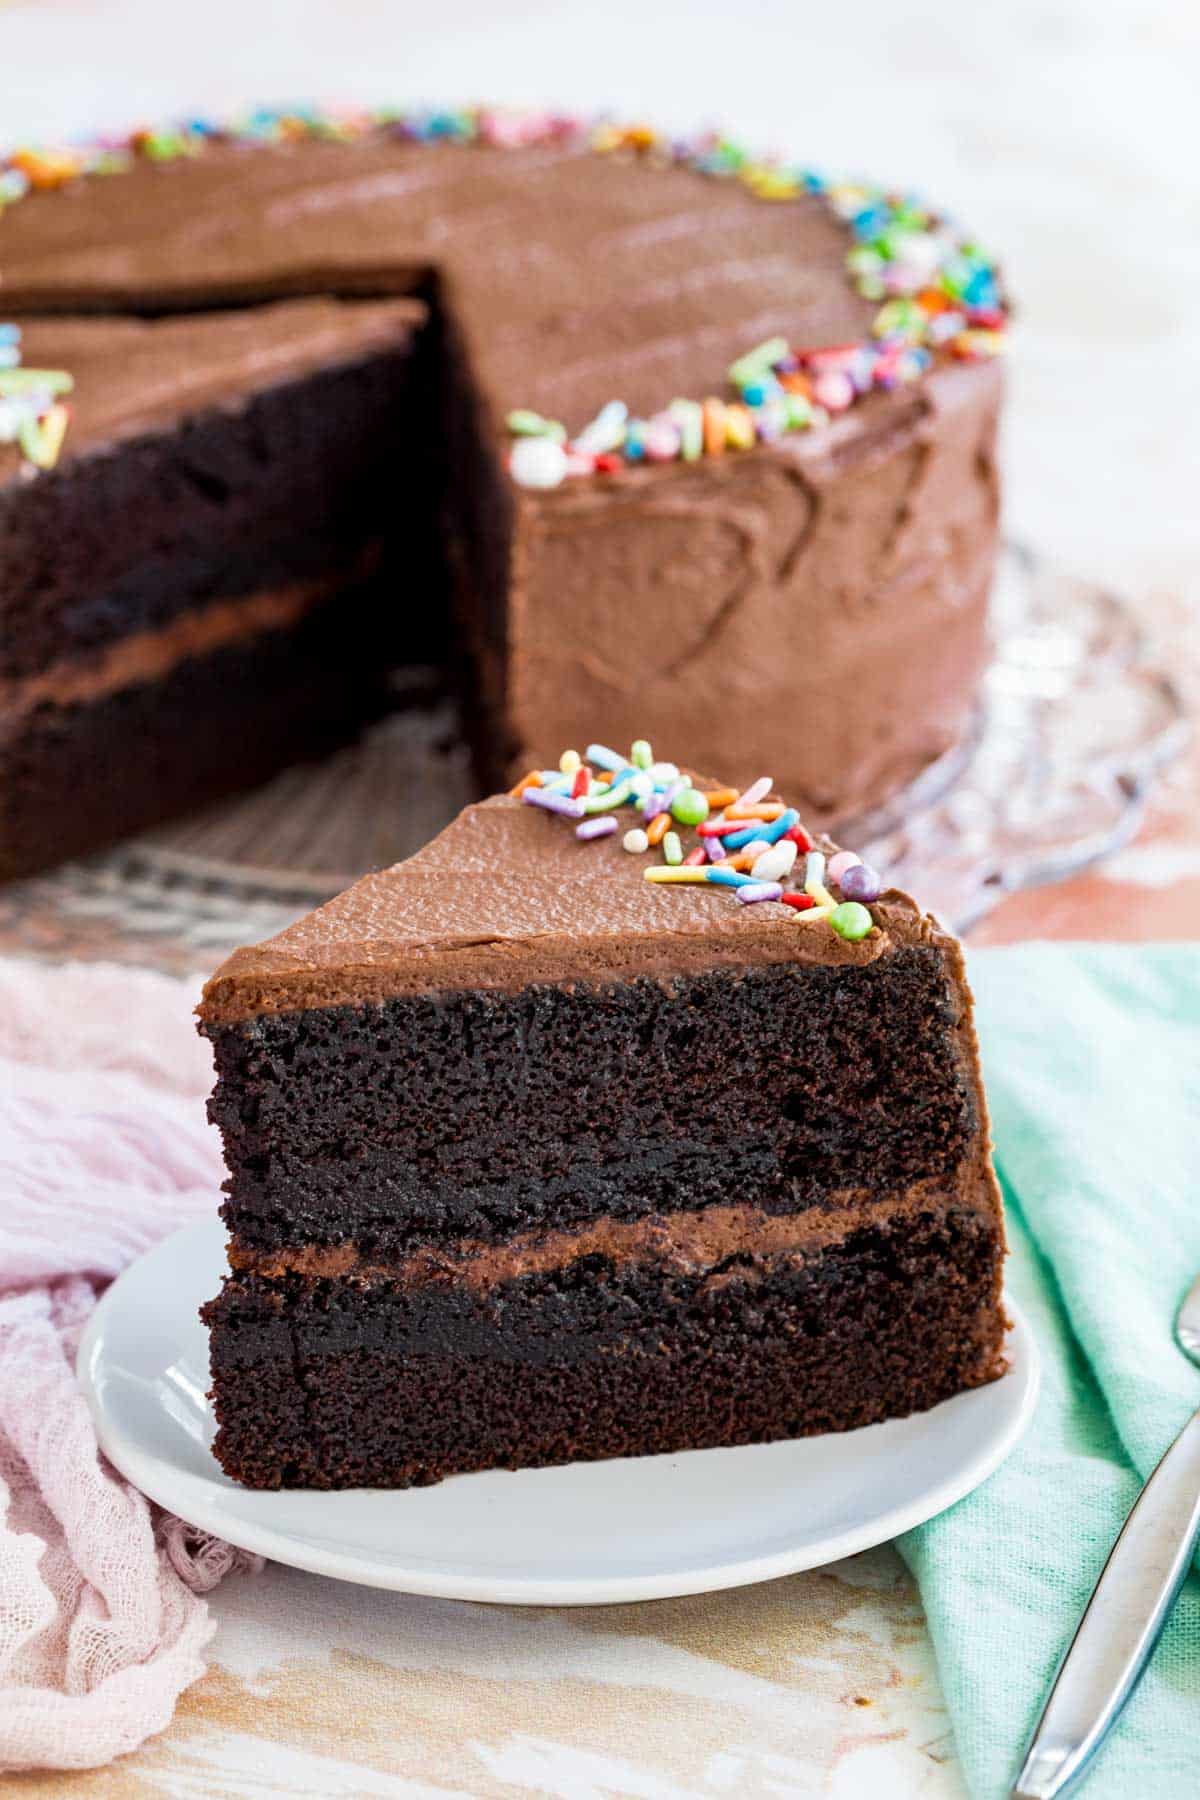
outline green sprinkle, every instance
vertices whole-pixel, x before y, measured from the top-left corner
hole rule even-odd
[[[874,926],[872,916],[866,907],[857,902],[843,902],[836,907],[830,916],[829,922],[831,926],[842,938],[852,942],[865,938]]]
[[[567,435],[565,426],[557,421],[549,420],[529,409],[516,409],[507,415],[506,423],[509,431],[513,436],[530,437],[547,437],[557,443],[564,443]]]
[[[760,344],[737,359],[728,369],[729,380],[740,389],[759,377],[774,364],[786,357],[789,351],[787,338],[777,336]]]
[[[669,866],[679,866],[683,860],[683,851],[681,841],[677,833],[673,831],[667,831],[664,836],[662,842],[662,849],[664,860]]]
[[[627,779],[612,784],[609,788],[595,791],[584,797],[581,803],[585,814],[590,815],[611,811],[628,802],[632,796],[632,783]]]
[[[677,822],[685,826],[695,826],[701,823],[708,817],[709,804],[704,794],[689,786],[680,791],[671,804],[671,813]]]
[[[25,367],[0,369],[0,397],[8,397],[31,392],[45,392],[53,396],[69,393],[74,385],[70,374],[61,370],[41,370]]]
[[[803,394],[785,393],[783,397],[785,429],[789,431],[805,429],[813,424],[813,408],[809,400]]]
[[[692,462],[700,459],[703,452],[703,410],[700,403],[683,399],[675,399],[668,409],[680,433],[680,454],[683,462]]]
[[[633,764],[636,768],[644,770],[649,769],[653,762],[653,755],[650,743],[642,738],[632,742],[630,757]]]
[[[26,415],[20,419],[18,427],[18,440],[21,451],[27,461],[38,467],[44,466],[46,461],[46,447],[40,423],[31,415]]]

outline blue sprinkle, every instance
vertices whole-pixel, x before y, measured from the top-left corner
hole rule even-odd
[[[788,808],[777,819],[769,824],[753,823],[743,831],[726,836],[724,840],[727,853],[736,851],[755,841],[760,841],[770,844],[777,842],[784,834],[799,822],[799,813],[794,809]]]
[[[967,282],[963,290],[962,297],[970,307],[988,309],[997,307],[999,303],[999,294],[997,284],[990,270],[986,268],[976,270]]]
[[[766,375],[747,384],[740,392],[744,404],[755,407],[760,406],[781,392],[780,383],[772,376]]]
[[[731,887],[740,887],[748,884],[753,885],[751,876],[737,871],[714,867],[709,867],[706,871],[707,882],[713,884]]]
[[[600,744],[590,744],[585,751],[585,760],[607,771],[615,773],[624,769],[626,765],[626,758]]]
[[[800,822],[800,815],[796,809],[788,808],[774,821],[767,825],[766,829],[757,834],[770,845],[776,843],[790,830]]]
[[[877,205],[864,208],[854,216],[852,222],[855,233],[861,240],[869,240],[877,236],[881,230],[885,229],[890,221],[889,211],[886,207]]]

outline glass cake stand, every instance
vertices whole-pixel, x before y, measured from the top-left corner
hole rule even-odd
[[[1190,731],[1176,683],[1150,657],[1134,613],[1119,597],[1064,575],[1018,546],[1003,551],[993,602],[994,652],[972,738],[885,808],[841,829],[841,838],[961,932],[1016,889],[1062,878],[1103,856],[1134,834],[1156,773],[1183,748]],[[319,763],[294,767],[259,789],[42,877],[0,888],[0,952],[119,960],[183,973],[210,967],[234,946],[269,936],[363,872],[411,854],[475,794],[454,708],[432,672],[408,671],[397,694],[398,709],[356,744]]]

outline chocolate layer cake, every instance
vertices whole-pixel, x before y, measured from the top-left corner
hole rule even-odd
[[[477,112],[424,117],[257,116],[233,134],[196,123],[177,133],[141,133],[116,149],[0,160],[0,276],[0,309],[25,323],[24,364],[73,374],[75,386],[0,495],[7,682],[94,660],[97,649],[170,628],[176,611],[330,576],[335,547],[345,576],[384,539],[411,571],[411,541],[441,527],[420,611],[444,626],[448,584],[469,669],[468,721],[485,786],[498,786],[581,727],[630,734],[648,723],[690,758],[710,755],[736,779],[770,765],[814,821],[846,820],[895,790],[960,741],[969,726],[984,656],[985,607],[996,542],[995,434],[1003,303],[994,269],[965,237],[905,196],[756,162],[722,138],[679,145],[648,132]],[[35,688],[3,688],[0,775],[9,799],[0,870],[33,866],[228,785],[234,728],[253,740],[244,779],[319,734],[310,671],[328,656],[339,671],[328,710],[343,714],[342,663],[370,663],[356,605],[323,618],[243,628],[236,649],[205,644],[186,664],[154,644],[138,685],[125,681],[70,750],[52,681],[46,718],[29,722]],[[426,309],[419,341],[427,382],[397,353],[368,382],[313,375],[230,446],[198,441],[194,399],[234,401],[262,380],[212,349],[226,325],[247,346],[261,329],[271,362],[279,297],[400,294]],[[153,407],[164,435],[152,452],[134,431],[148,404],[129,344],[142,328],[155,346]],[[75,795],[84,770],[89,800],[61,830],[37,822]],[[199,519],[230,521],[229,549],[197,545]],[[205,328],[163,315],[221,308]],[[261,716],[239,700],[257,681],[265,691]],[[404,632],[384,634],[383,654],[405,656]],[[176,527],[163,513],[164,493],[183,502]],[[78,709],[81,675],[71,674],[65,706]],[[872,729],[845,733],[848,708]]]
[[[396,527],[394,485],[399,478],[413,494],[427,478],[406,443],[405,410],[418,402],[417,334],[426,314],[415,300],[351,303],[313,297],[239,311],[147,320],[64,317],[27,324],[21,342],[29,363],[75,371],[74,413],[54,474],[23,480],[18,446],[0,443],[0,874],[11,875],[71,854],[274,772],[282,763],[345,736],[384,703],[388,663],[427,653],[430,570],[436,565],[428,505]]]
[[[470,807],[419,856],[365,879],[270,942],[235,953],[208,983],[199,1012],[219,1073],[210,1112],[225,1138],[230,1275],[204,1314],[211,1328],[217,1455],[228,1474],[252,1486],[412,1485],[457,1472],[753,1442],[859,1426],[929,1407],[1001,1372],[1003,1227],[960,947],[906,896],[805,828],[762,784],[742,802],[636,754],[632,765],[593,745],[583,766],[537,775],[519,793]]]

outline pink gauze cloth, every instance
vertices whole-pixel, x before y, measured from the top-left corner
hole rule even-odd
[[[204,1673],[203,1652],[216,1626],[202,1597],[232,1570],[257,1561],[163,1513],[120,1477],[101,1454],[73,1371],[82,1326],[104,1286],[141,1252],[184,1223],[215,1213],[222,1174],[218,1142],[204,1115],[212,1064],[191,1018],[196,985],[156,974],[102,965],[53,967],[0,958],[0,1769],[92,1767],[125,1753],[167,1725],[180,1693]]]

